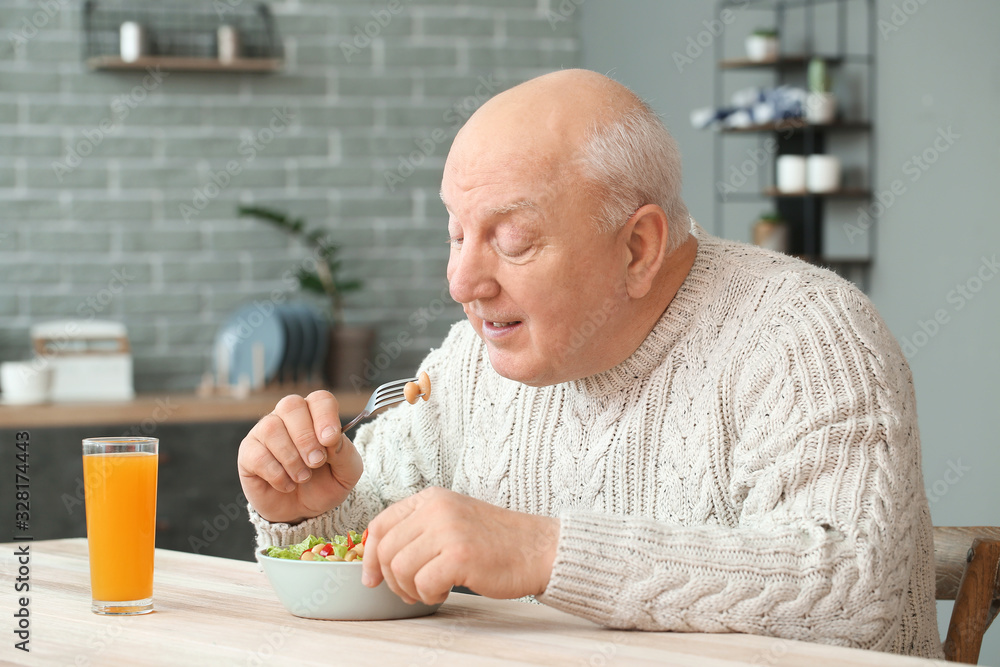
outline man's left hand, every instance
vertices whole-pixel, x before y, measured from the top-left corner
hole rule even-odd
[[[406,602],[441,603],[454,585],[464,586],[484,596],[495,598],[513,598],[544,593],[550,577],[559,533],[559,519],[511,511],[435,486],[386,508],[369,525],[363,563],[363,584],[374,587],[384,579],[389,587]]]

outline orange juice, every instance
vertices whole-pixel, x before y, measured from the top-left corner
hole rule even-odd
[[[89,548],[92,596],[95,601],[117,602],[145,600],[152,598],[153,562],[158,454],[144,452],[84,454],[83,461],[87,532]]]

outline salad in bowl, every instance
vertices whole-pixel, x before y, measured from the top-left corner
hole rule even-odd
[[[284,546],[270,546],[257,551],[257,558],[280,601],[291,614],[305,618],[327,620],[385,620],[418,617],[434,613],[441,605],[407,604],[387,587],[384,581],[374,588],[368,588],[361,583],[362,566],[367,530],[360,534],[354,531],[328,538],[310,535],[300,543]]]

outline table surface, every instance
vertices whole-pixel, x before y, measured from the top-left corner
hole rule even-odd
[[[176,424],[233,421],[254,421],[269,413],[282,397],[291,393],[307,394],[310,388],[289,387],[284,389],[270,389],[241,398],[226,396],[198,396],[194,394],[158,394],[141,395],[130,401],[117,401],[58,403],[31,405],[0,405],[0,429],[26,429],[47,427],[137,424],[151,418],[158,423]],[[362,411],[371,392],[358,392],[349,389],[334,392],[340,404],[342,418],[355,416]]]
[[[416,619],[368,622],[318,621],[293,617],[280,604],[255,563],[157,549],[155,558],[154,613],[135,617],[107,617],[91,613],[86,539],[74,539],[0,544],[0,580],[3,616],[0,663],[91,665],[118,664],[211,664],[216,665],[337,664],[347,652],[361,665],[482,665],[539,664],[548,665],[665,664],[716,667],[740,665],[809,666],[840,665],[875,666],[930,665],[931,661],[873,652],[746,635],[630,632],[611,630],[544,606],[453,593],[435,615]],[[14,649],[13,612],[17,603],[12,585],[20,567],[13,552],[23,544],[29,547],[30,654]]]

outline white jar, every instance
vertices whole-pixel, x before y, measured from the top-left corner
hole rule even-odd
[[[231,63],[240,57],[240,35],[236,27],[228,24],[223,24],[217,29],[218,60],[223,63]]]
[[[804,157],[799,155],[782,155],[777,158],[776,165],[776,186],[779,191],[785,193],[800,193],[806,191],[806,161]]]
[[[808,156],[806,169],[807,175],[807,187],[810,192],[817,193],[828,193],[837,191],[840,187],[841,173],[841,167],[839,158],[832,155],[818,154]]]
[[[128,62],[134,62],[138,60],[147,53],[147,41],[144,27],[139,23],[132,21],[126,21],[121,24],[120,29],[120,55],[123,61]]]

